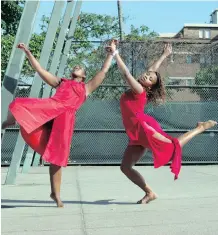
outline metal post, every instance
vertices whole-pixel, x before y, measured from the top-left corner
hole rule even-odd
[[[75,30],[77,21],[80,11],[82,3],[82,0],[81,1],[77,1],[75,8],[73,18],[72,16],[69,32],[67,38],[67,40],[65,44],[59,67],[57,75],[58,77],[62,77],[64,73],[64,72],[68,57],[68,53],[70,49],[70,47],[72,43],[71,38],[72,40]],[[52,90],[52,95],[54,95],[55,91],[55,89]],[[48,93],[47,94],[48,96]]]
[[[25,56],[25,54],[20,50],[16,49],[17,44],[21,42],[22,42],[28,45],[30,40],[34,25],[34,23],[37,13],[39,5],[39,1],[37,0],[35,1],[27,0],[24,7],[17,32],[13,47],[7,67],[2,87],[2,98],[4,102],[2,102],[1,113],[1,120],[3,121],[6,119],[8,111],[8,107],[11,102],[13,99],[14,95],[20,75],[24,60]]]
[[[52,49],[53,43],[55,38],[56,32],[58,28],[62,13],[64,5],[64,1],[61,1],[57,0],[54,5],[51,17],[46,35],[41,53],[40,57],[39,62],[42,67],[47,68],[49,59]],[[42,80],[38,74],[39,73],[35,73],[34,80],[31,89],[30,93],[30,97],[38,97],[41,88],[42,82]]]
[[[56,74],[56,71],[58,66],[59,60],[66,35],[68,28],[72,11],[74,6],[74,1],[68,1],[63,21],[59,35],[57,43],[53,57],[51,66],[50,67],[49,72],[53,74]],[[43,95],[42,98],[46,98],[49,97],[51,91],[51,87],[49,85],[45,84],[43,91]],[[36,155],[36,157],[34,160],[33,165],[35,166],[39,164],[40,159],[39,155]],[[31,165],[29,165],[26,171],[24,172],[26,172],[29,170],[30,166]]]
[[[16,179],[17,172],[19,168],[21,159],[23,154],[25,143],[20,133],[19,133],[15,148],[13,153],[11,162],[7,175],[5,182],[5,184],[14,184]],[[54,39],[57,28],[58,23],[61,16],[61,9],[62,2],[57,1],[55,5],[55,11],[60,10],[59,16],[60,15],[59,19],[55,19],[55,15],[51,24],[51,26],[49,23],[48,33],[51,34],[47,36],[43,47],[42,54],[40,58],[40,63],[42,63],[42,65],[47,66],[47,64]],[[35,74],[35,78],[36,83],[34,85],[36,89],[35,90],[40,90],[40,85],[37,81],[37,74]],[[34,153],[32,149],[31,150],[29,149],[27,161],[29,162],[31,161],[30,156]],[[35,95],[37,98],[37,94],[32,87],[31,91],[31,95]],[[27,12],[32,14],[34,13],[32,12]],[[30,2],[34,4],[34,1]],[[47,56],[46,52],[49,52]],[[50,47],[50,52],[49,50]]]
[[[120,33],[120,39],[122,42],[123,38],[123,26],[122,11],[121,4],[120,0],[117,0],[118,14],[119,23]]]
[[[52,74],[56,74],[57,69],[59,64],[60,58],[60,57],[64,43],[68,30],[69,25],[73,8],[74,4],[74,1],[69,1],[67,7],[64,17],[63,22],[59,35],[56,47],[54,53],[51,65],[49,70]],[[49,97],[51,91],[51,87],[49,85],[45,84],[43,91],[43,98]]]
[[[41,156],[39,155],[41,154],[35,153],[33,164],[32,166],[35,167],[37,167],[40,161]]]
[[[72,42],[71,38],[73,37],[75,31],[77,20],[79,16],[82,3],[82,1],[78,1],[76,5],[73,17],[71,21],[71,23],[69,33],[67,37],[67,41],[66,41],[63,53],[61,59],[57,76],[61,77],[62,76],[63,76],[65,66],[66,66],[68,55]]]
[[[52,62],[51,66],[49,70],[52,74],[55,74],[58,66],[59,59],[61,54],[61,50],[63,46],[66,34],[69,24],[72,11],[74,6],[74,2],[73,1],[69,1],[67,6],[66,9],[63,21],[59,35],[56,48],[54,53]],[[30,148],[28,148],[27,156],[24,163],[23,169],[22,173],[27,173],[31,165],[32,160],[33,156],[33,150]],[[43,98],[49,97],[50,92],[51,90],[50,86],[49,86],[46,84],[43,91]],[[38,154],[34,160],[34,166],[36,166],[39,162],[40,159]],[[80,5],[81,7],[81,3],[78,4],[78,1],[75,10],[76,12],[78,8],[77,5]]]
[[[32,32],[39,5],[39,1],[33,1],[27,0],[25,4],[24,8],[19,25],[15,40],[10,58],[7,68],[5,78],[4,76],[2,91],[2,96],[4,101],[2,104],[2,114],[1,116],[2,120],[5,120],[7,115],[9,103],[13,100],[14,95],[20,75],[24,60],[25,56],[21,50],[17,50],[16,47],[19,42],[22,42],[28,45],[31,37]],[[12,155],[11,167],[9,169],[8,173],[12,173],[6,176],[6,184],[12,182],[13,177],[19,169],[21,157],[20,159],[15,158],[14,159]],[[22,150],[23,152],[24,145],[22,146],[17,146],[16,150]]]
[[[51,17],[46,36],[44,42],[39,61],[40,65],[45,68],[49,65],[48,64],[49,59],[56,33],[57,29],[58,29],[59,23],[64,5],[64,1],[56,1],[54,5]],[[39,95],[42,84],[42,80],[38,74],[36,72],[34,78],[29,97],[38,97]],[[28,147],[27,154],[23,165],[22,172],[23,173],[27,173],[31,165],[32,160],[34,152],[30,147]],[[21,145],[25,145],[25,143],[22,137],[20,135],[17,140],[17,144]],[[21,157],[23,153],[16,153],[16,156],[20,155]]]

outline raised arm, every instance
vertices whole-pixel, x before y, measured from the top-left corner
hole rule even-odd
[[[111,65],[113,57],[111,53],[108,53],[101,70],[90,80],[87,82],[86,87],[86,96],[87,96],[97,89],[100,86],[104,79]]]
[[[43,80],[48,84],[54,88],[58,86],[61,79],[53,75],[47,71],[43,68],[32,54],[30,50],[27,48],[25,44],[21,43],[19,43],[17,47],[18,48],[24,51],[28,59],[32,66]]]
[[[142,93],[144,89],[143,88],[141,84],[132,76],[127,67],[124,63],[117,50],[116,49],[116,45],[114,42],[112,45],[108,47],[114,55],[114,57],[116,60],[117,64],[119,68],[119,69],[124,76],[124,78],[127,82],[131,89],[137,94],[138,94]]]
[[[165,44],[163,53],[158,60],[153,63],[148,69],[148,71],[152,71],[157,72],[162,63],[172,52],[172,45],[168,43],[169,44]]]

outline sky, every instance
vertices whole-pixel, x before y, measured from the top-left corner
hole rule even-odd
[[[218,8],[218,2],[214,1],[146,1],[123,1],[121,0],[121,4],[123,16],[128,18],[124,24],[124,32],[129,33],[131,24],[136,27],[140,27],[141,25],[145,25],[149,27],[151,31],[154,31],[158,33],[175,33],[181,30],[185,23],[209,23],[210,19],[210,15],[214,10]],[[92,1],[83,1],[81,11],[90,13],[103,14],[114,16],[118,14],[116,1]],[[39,10],[38,15],[36,20],[35,31],[39,32],[40,27],[39,26],[42,15],[50,16],[54,2],[55,1],[42,1]]]

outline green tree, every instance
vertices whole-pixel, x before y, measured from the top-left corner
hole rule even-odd
[[[1,64],[1,80],[3,80],[7,66],[10,56],[13,45],[14,44],[15,36],[11,35],[4,35],[2,36],[1,47],[1,59],[2,57]],[[37,35],[39,34],[33,34],[31,38],[29,46],[31,49],[31,51],[36,58],[39,59],[41,50],[42,48],[45,37],[45,35],[43,34]],[[34,72],[34,71],[31,66],[27,59],[25,59],[23,68],[21,73],[26,76],[33,76]]]
[[[113,17],[106,15],[99,15],[95,14],[81,13],[78,21],[71,48],[67,65],[65,72],[65,76],[69,76],[69,73],[72,67],[77,64],[83,64],[87,68],[88,74],[88,79],[93,77],[94,75],[101,67],[105,57],[104,47],[108,39],[115,38],[119,38],[119,32],[120,34],[118,17]],[[129,60],[132,48],[130,43],[127,42],[132,41],[142,41],[155,39],[154,38],[158,35],[154,32],[150,31],[148,27],[143,25],[139,28],[135,28],[134,26],[131,26],[131,30],[129,34],[123,36],[126,42],[121,44],[120,49],[125,61],[127,64],[132,63]],[[122,77],[114,63],[107,76],[104,83],[117,84],[123,84],[123,80],[119,77]],[[104,43],[93,43],[88,40],[97,40],[104,41]],[[122,53],[122,52],[126,52],[126,56]],[[83,40],[83,42],[79,41]]]
[[[11,35],[15,35],[17,30],[22,13],[24,4],[24,1],[1,1],[1,24],[2,34],[6,35],[10,34]]]
[[[156,37],[159,35],[155,32],[150,30],[147,26],[143,25],[138,28],[136,28],[132,25],[131,24],[131,29],[129,34],[125,35],[125,40],[128,41],[145,41],[152,40]]]
[[[211,65],[209,66],[201,69],[196,75],[195,80],[195,84],[198,85],[203,85],[207,86],[218,85],[218,66],[216,65]],[[198,89],[193,89],[193,92],[197,93],[202,98],[200,99],[208,101],[213,100],[217,100],[218,95],[217,94],[217,90],[215,89],[205,88],[202,88]]]
[[[87,69],[88,79],[92,78],[96,72],[100,69],[105,58],[104,46],[108,39],[115,38],[119,38],[119,28],[118,17],[113,17],[106,15],[101,15],[90,13],[84,13],[82,11],[78,19],[76,29],[73,38],[68,38],[68,40],[72,40],[71,48],[68,55],[68,59],[64,76],[68,77],[72,67],[78,64],[82,64]],[[39,58],[41,50],[49,22],[49,17],[43,16],[41,23],[41,33],[37,34],[33,34],[29,46],[33,54],[37,58]],[[156,35],[155,33],[150,31],[146,26],[142,26],[138,29],[132,26],[131,31],[128,35],[124,35],[124,39],[128,41],[127,44],[130,45],[132,41],[143,41],[149,39],[153,39]],[[3,35],[2,42],[3,51],[2,52],[2,77],[3,77],[9,58],[14,39],[14,37],[10,35]],[[105,83],[116,84],[123,84],[123,81],[115,63],[114,62],[109,72],[105,81]],[[105,97],[106,92],[110,96],[110,91],[113,90],[112,94],[119,94],[123,88],[100,88],[103,90],[98,92],[98,97]],[[34,72],[26,59],[22,71],[22,75],[33,76]],[[126,53],[129,55],[132,51],[127,48]],[[56,41],[60,31],[60,26],[57,31]],[[91,40],[100,41],[95,43],[91,42]],[[124,55],[125,62],[128,64],[128,59],[127,61]]]
[[[106,15],[100,15],[91,13],[84,13],[82,12],[79,17],[76,28],[73,38],[68,40],[73,40],[69,54],[68,64],[67,62],[68,72],[75,64],[82,64],[89,69],[89,76],[93,75],[93,67],[96,70],[100,68],[102,63],[102,58],[104,55],[103,46],[105,44],[100,42],[102,41],[106,42],[109,39],[113,38],[117,38],[119,34],[119,30],[118,19],[117,17],[113,17]],[[91,40],[96,41],[100,41],[95,43],[91,42]]]
[[[8,34],[10,35],[2,35],[1,40],[1,80],[3,80],[4,76],[10,56],[13,45],[14,44],[15,36]]]

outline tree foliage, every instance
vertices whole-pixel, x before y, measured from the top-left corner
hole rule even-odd
[[[2,33],[5,35],[15,35],[17,30],[22,13],[23,9],[24,1],[1,1],[1,25]]]
[[[138,28],[136,28],[132,25],[131,24],[131,29],[129,34],[127,35],[125,35],[125,40],[128,41],[142,41],[149,40],[153,39],[159,35],[155,32],[150,30],[147,26],[143,25]]]
[[[15,36],[8,34],[10,35],[3,35],[1,38],[1,79],[3,80],[4,75],[7,67],[7,65],[9,61],[10,56],[13,45],[14,44]]]
[[[119,28],[118,17],[114,17],[107,15],[100,15],[92,13],[85,13],[81,12],[77,22],[76,29],[72,38],[66,40],[72,40],[71,48],[68,54],[68,59],[65,71],[64,76],[68,77],[73,66],[80,64],[87,68],[88,79],[92,78],[99,69],[100,69],[105,58],[104,46],[108,39],[115,38],[119,39]],[[41,20],[41,32],[37,34],[36,33],[32,35],[29,46],[34,56],[38,59],[41,51],[49,23],[50,18],[44,15]],[[141,41],[154,38],[157,34],[150,31],[148,27],[143,25],[139,28],[131,27],[130,33],[124,36],[124,40],[131,41]],[[14,41],[14,35],[3,35],[2,38],[2,76],[3,78]],[[106,83],[115,84],[123,84],[122,81],[121,76],[114,62],[107,76]],[[26,59],[22,70],[22,74],[29,77],[33,76],[34,72]],[[101,91],[98,92],[98,97],[105,97],[105,92],[109,91],[107,87]],[[60,21],[55,40],[54,47],[60,31],[61,23]],[[113,90],[113,94],[120,93],[119,90],[124,88],[117,88]],[[99,41],[97,42],[91,42],[93,41]]]
[[[218,85],[218,66],[216,65],[211,65],[209,66],[201,69],[196,75],[195,80],[195,84],[198,85],[210,86],[213,85]],[[206,100],[208,101],[213,100],[217,100],[217,89],[203,88],[195,90],[192,91],[195,92],[200,96],[202,100]]]
[[[2,38],[1,45],[1,59],[2,57],[1,64],[1,79],[3,80],[5,72],[6,72],[7,65],[9,61],[10,56],[13,45],[14,44],[15,36],[11,35],[3,35]],[[30,41],[29,48],[31,48],[31,51],[36,58],[39,59],[41,50],[42,48],[45,37],[44,35],[38,34],[33,34]],[[22,70],[22,74],[26,76],[33,76],[34,72],[35,73],[27,59],[25,59],[24,64]]]

